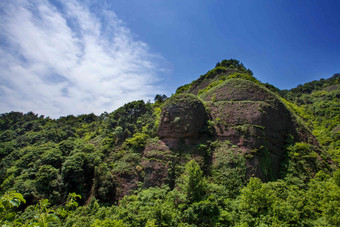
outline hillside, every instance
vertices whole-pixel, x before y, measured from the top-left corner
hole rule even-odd
[[[26,114],[15,112],[0,114],[0,154],[1,224],[22,224],[47,223],[59,226],[221,226],[299,225],[340,226],[340,139],[340,75],[336,74],[328,79],[310,82],[290,90],[280,90],[272,85],[262,83],[254,77],[252,71],[235,59],[218,62],[216,67],[191,83],[178,88],[172,97],[157,95],[153,104],[140,101],[128,103],[111,113],[104,113],[99,116],[92,114],[61,117],[55,120],[31,112]]]

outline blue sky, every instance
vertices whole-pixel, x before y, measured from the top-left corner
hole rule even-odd
[[[21,0],[3,0],[0,5],[0,112],[19,111],[26,112],[31,110],[37,113],[53,117],[70,114],[95,113],[110,112],[127,102],[142,99],[146,100],[151,99],[158,93],[170,95],[180,86],[190,82],[213,68],[219,60],[234,58],[240,60],[247,67],[251,69],[259,80],[270,83],[282,89],[288,89],[312,80],[329,77],[340,71],[340,1],[286,0],[271,1],[267,0],[212,1],[196,0],[178,1],[146,0],[114,0],[110,1],[50,0],[25,1]]]

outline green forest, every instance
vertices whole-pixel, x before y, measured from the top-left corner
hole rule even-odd
[[[52,119],[32,112],[26,113],[12,112],[0,114],[0,222],[2,226],[198,226],[340,226],[340,74],[304,84],[290,90],[281,90],[270,84],[263,83],[254,77],[252,71],[235,59],[219,61],[214,68],[191,83],[178,88],[172,96],[156,95],[154,102],[136,101],[128,103],[111,113],[74,115]]]

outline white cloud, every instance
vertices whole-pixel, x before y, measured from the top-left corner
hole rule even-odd
[[[57,7],[46,0],[25,1],[17,0],[4,0],[0,5],[0,112],[19,111],[26,112],[31,111],[53,117],[71,114],[94,113],[99,114],[105,111],[109,112],[132,100],[151,99],[159,91],[155,83],[157,79],[156,75],[158,71],[156,62],[161,59],[149,51],[146,44],[133,38],[130,31],[117,17],[113,12],[103,9],[95,13],[90,11],[88,6],[83,5],[76,1],[61,1],[61,7]]]

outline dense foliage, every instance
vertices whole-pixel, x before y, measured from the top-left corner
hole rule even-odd
[[[294,89],[281,91],[270,85],[260,83],[244,65],[236,60],[230,59],[217,63],[216,68],[206,74],[197,83],[202,84],[206,80],[211,80],[210,87],[196,92],[201,95],[226,80],[234,78],[245,79],[263,85],[284,98],[286,104],[312,131],[319,141],[323,152],[331,155],[330,165],[334,171],[319,171],[316,175],[312,171],[317,163],[309,161],[317,155],[312,145],[304,143],[287,144],[285,150],[287,154],[286,167],[281,179],[269,182],[263,182],[255,177],[245,178],[246,165],[245,158],[237,148],[228,142],[212,141],[208,133],[195,147],[189,147],[185,144],[178,150],[166,151],[160,147],[161,141],[156,137],[162,105],[170,105],[176,98],[165,103],[166,95],[156,95],[154,104],[136,101],[127,104],[113,112],[100,115],[88,114],[51,119],[30,112],[26,114],[15,112],[1,114],[0,119],[0,225],[27,226],[266,226],[308,225],[327,226],[340,226],[340,170],[336,170],[340,161],[340,105],[340,75],[299,86]],[[150,187],[150,164],[169,169],[164,184],[156,187]],[[208,121],[206,131],[210,131],[216,122]],[[177,93],[188,91],[192,85],[180,88]],[[212,152],[216,161],[212,163]],[[145,152],[147,146],[151,148]]]
[[[282,96],[293,103],[295,106],[293,107],[305,120],[307,122],[320,143],[324,146],[333,157],[333,160],[340,164],[340,74],[334,74],[330,79],[322,79],[318,81],[313,81],[297,87],[288,91],[287,90],[281,91]]]

